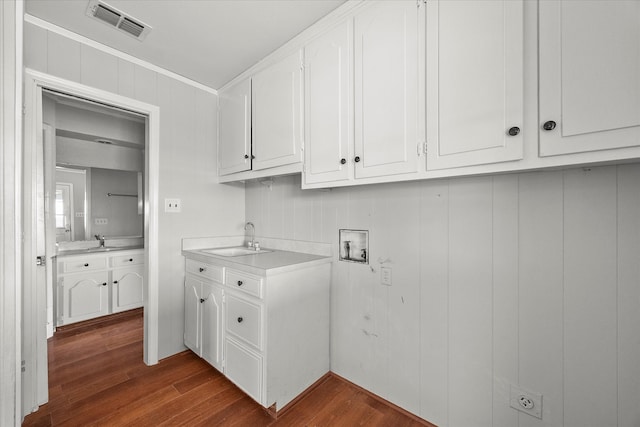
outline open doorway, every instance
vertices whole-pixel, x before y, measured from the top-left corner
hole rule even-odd
[[[127,115],[143,122],[143,145],[137,148],[142,164],[141,170],[127,171],[134,174],[135,198],[119,201],[132,205],[138,219],[139,233],[128,231],[117,237],[131,237],[135,234],[143,251],[144,274],[143,295],[144,319],[143,359],[148,366],[158,362],[158,245],[157,240],[158,186],[159,107],[30,70],[25,73],[25,107],[23,186],[24,190],[23,209],[25,238],[24,242],[23,335],[22,339],[23,369],[22,381],[23,415],[34,411],[48,400],[47,353],[47,324],[56,322],[56,310],[48,310],[51,303],[49,291],[53,286],[54,263],[52,258],[56,256],[56,244],[74,244],[69,235],[69,242],[56,241],[56,203],[54,178],[57,153],[43,142],[47,138],[55,141],[57,132],[45,119],[44,105],[46,98],[42,93],[52,93],[64,98],[109,110],[112,115]],[[88,237],[98,234],[99,226],[107,225],[92,218],[90,202],[78,203],[71,191],[69,186],[68,207],[75,206],[66,214],[63,201],[61,215],[74,224],[73,236],[89,241]],[[95,165],[80,165],[70,160],[64,167],[70,169],[84,169],[86,191],[84,195],[86,202],[91,180],[101,175],[113,176],[109,169]],[[126,140],[112,140],[94,141],[93,145],[105,147],[113,145],[122,149],[132,149]],[[84,151],[67,143],[68,154],[72,156]],[[83,136],[73,133],[62,135],[68,139],[82,140]],[[130,160],[133,156],[123,156]],[[45,182],[50,184],[47,190]],[[75,194],[77,185],[73,185]]]

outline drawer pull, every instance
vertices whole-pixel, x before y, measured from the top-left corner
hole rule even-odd
[[[85,262],[84,267],[88,267],[89,265],[90,264],[86,263]]]
[[[199,273],[200,271],[201,273],[205,271],[207,269],[200,267],[199,269]]]
[[[238,317],[237,319],[238,323],[242,323],[243,319],[243,317]]]
[[[237,284],[238,286],[242,286],[243,285],[243,281],[239,280],[238,279]]]

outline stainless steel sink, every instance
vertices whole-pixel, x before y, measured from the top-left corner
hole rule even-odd
[[[205,249],[201,250],[203,252],[215,255],[227,257],[231,257],[249,255],[256,255],[264,253],[273,252],[269,250],[262,250],[257,251],[253,249],[244,247],[229,247],[227,248]]]

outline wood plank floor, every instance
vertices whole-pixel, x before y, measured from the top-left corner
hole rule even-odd
[[[143,319],[141,311],[134,311],[119,317],[100,322],[86,323],[76,327],[70,325],[57,332],[49,342],[49,402],[24,420],[23,426],[301,426],[412,426],[431,425],[413,418],[372,396],[338,377],[330,376],[274,420],[265,410],[204,361],[188,351],[163,360],[150,368],[142,362]]]

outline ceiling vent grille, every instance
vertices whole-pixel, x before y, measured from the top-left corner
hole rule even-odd
[[[90,0],[86,15],[100,21],[125,33],[141,41],[145,38],[150,31],[151,27],[113,7],[99,0]]]

